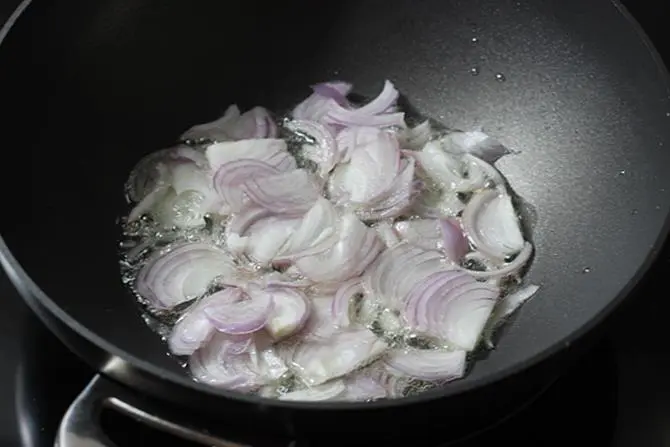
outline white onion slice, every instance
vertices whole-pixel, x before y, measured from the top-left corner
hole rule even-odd
[[[176,247],[167,253],[155,255],[148,260],[138,274],[135,285],[138,292],[152,307],[159,309],[167,309],[193,298],[205,292],[214,279],[221,278],[223,283],[236,283],[236,268],[228,254],[219,249],[203,243],[188,243]]]
[[[367,227],[352,214],[345,214],[341,219],[338,229],[338,241],[331,248],[320,254],[301,258],[296,261],[296,265],[301,272],[312,281],[326,283],[339,283],[360,275],[374,260],[383,248],[383,243],[378,238],[374,229]]]
[[[466,234],[475,248],[493,260],[502,260],[507,256],[519,253],[524,247],[524,238],[521,231],[519,219],[513,206],[509,195],[496,190],[485,190],[474,195],[464,210],[462,218],[462,225]]]
[[[226,111],[223,116],[211,122],[195,125],[182,134],[182,139],[207,139],[215,141],[240,140],[258,138],[273,138],[277,136],[277,128],[269,112],[264,107],[255,107],[241,115],[237,105],[231,105]]]
[[[246,392],[251,391],[276,380],[289,370],[284,363],[276,354],[272,348],[259,349],[254,342],[245,352],[239,352],[240,343],[239,339],[225,334],[216,334],[208,344],[190,357],[189,364],[192,375],[199,382],[214,386]]]
[[[241,335],[253,333],[264,327],[267,322],[273,307],[272,295],[266,292],[262,293],[256,293],[249,295],[247,299],[243,299],[243,293],[238,289],[225,289],[214,294],[213,296],[220,296],[220,299],[209,302],[203,309],[208,318],[218,331],[233,335]]]
[[[336,332],[337,328],[333,320],[332,308],[333,306],[333,296],[319,296],[317,297],[312,297],[310,304],[311,311],[300,335],[301,340],[310,341],[325,341]]]
[[[338,221],[339,217],[335,209],[329,201],[323,198],[319,197],[313,206],[304,216],[284,247],[276,258],[276,260],[280,261],[294,260],[301,257],[316,255],[325,251],[332,247],[339,239],[337,231]]]
[[[496,305],[484,331],[484,339],[490,349],[493,347],[492,336],[495,330],[499,327],[515,312],[524,304],[536,295],[540,288],[538,285],[529,284],[503,297]]]
[[[331,189],[344,192],[349,201],[361,204],[373,202],[384,196],[390,188],[400,170],[400,150],[395,136],[389,132],[381,130],[377,130],[375,139],[370,138],[365,145],[360,145],[351,150],[349,163],[338,168],[338,172],[331,178],[331,182],[335,182]]]
[[[279,396],[279,400],[296,401],[324,401],[336,399],[347,392],[347,388],[342,380],[335,380],[324,384],[295,391],[290,392],[283,395]]]
[[[473,277],[462,271],[455,270],[436,273],[415,285],[407,296],[403,310],[403,316],[413,329],[421,333],[440,339],[457,348],[470,351],[475,348],[486,323],[490,316],[499,294],[497,287],[477,281]]]
[[[473,131],[463,132],[457,131],[449,134],[444,138],[444,142],[448,150],[457,153],[469,153],[487,162],[492,164],[502,157],[511,153],[507,148],[495,139],[480,131]]]
[[[461,350],[457,351],[437,350],[424,350],[413,349],[404,351],[395,351],[388,354],[385,359],[386,363],[391,370],[413,377],[428,381],[448,381],[461,378],[465,372],[466,352]]]
[[[309,304],[304,294],[298,290],[287,288],[274,287],[265,290],[271,295],[274,304],[266,323],[265,328],[266,332],[275,340],[284,338],[293,334],[302,328],[310,314]]]
[[[380,357],[387,349],[388,345],[367,329],[359,329],[335,333],[327,340],[319,342],[299,342],[293,352],[291,363],[297,374],[306,385],[314,386],[342,376],[368,364]]]
[[[431,140],[433,130],[430,121],[427,120],[412,128],[407,128],[399,132],[398,138],[401,149],[420,150]]]
[[[370,401],[385,398],[389,395],[389,391],[384,384],[377,380],[364,369],[353,373],[347,376],[344,382],[346,387],[346,391],[343,398],[349,401]]]

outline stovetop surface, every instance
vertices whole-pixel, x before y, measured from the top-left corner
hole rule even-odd
[[[670,446],[670,354],[665,332],[670,312],[670,298],[652,290],[670,274],[670,246],[666,246],[645,280],[610,321],[604,340],[586,354],[580,362],[533,402],[489,431],[455,445],[462,447],[491,446],[508,441],[519,447],[530,446],[588,445],[592,447],[653,447]],[[68,405],[94,373],[71,354],[32,316],[18,296],[4,274],[0,272],[0,298],[3,303],[0,322],[0,446],[51,446],[59,420]],[[623,2],[643,26],[665,60],[670,66],[670,46],[663,43],[670,14],[670,3],[628,0]],[[191,445],[156,433],[110,413],[103,418],[107,431],[120,447],[146,445]],[[0,0],[0,21],[4,22],[19,0]]]

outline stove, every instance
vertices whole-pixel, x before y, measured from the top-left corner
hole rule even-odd
[[[670,446],[670,354],[664,331],[670,311],[670,299],[651,292],[655,282],[663,281],[670,273],[670,244],[666,244],[658,260],[643,282],[609,321],[604,338],[582,356],[576,364],[532,400],[487,430],[447,444],[454,447],[493,446],[509,442],[519,447],[532,446],[552,447],[575,444],[593,447]],[[71,402],[95,374],[49,333],[24,305],[4,274],[0,272],[0,294],[3,304],[0,323],[0,446],[52,446],[61,417]],[[120,447],[159,445],[164,447],[196,445],[146,427],[110,410],[102,414],[103,431]],[[625,4],[645,29],[668,65],[670,65],[670,47],[663,44],[664,26],[670,16],[670,3],[628,0]],[[0,21],[4,22],[19,0],[0,0]],[[417,435],[418,440],[425,436],[427,446],[441,447],[440,433]],[[297,447],[319,447],[315,443],[295,442],[288,444],[273,444]],[[425,444],[417,440],[417,447]],[[266,446],[249,443],[254,447]]]

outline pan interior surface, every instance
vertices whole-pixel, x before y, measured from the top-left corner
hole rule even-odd
[[[245,109],[260,104],[272,110],[286,110],[310,92],[307,86],[326,79],[353,81],[359,94],[374,96],[386,78],[392,80],[416,110],[451,127],[467,130],[480,127],[517,153],[497,163],[515,191],[537,211],[532,237],[537,252],[527,279],[542,288],[505,329],[496,349],[475,364],[468,377],[439,391],[445,394],[463,389],[522,364],[561,343],[605,311],[636,278],[664,230],[670,206],[670,151],[670,110],[665,71],[660,69],[635,26],[610,2],[551,1],[426,0],[421,2],[372,0],[329,2],[327,15],[309,2],[203,1],[195,3],[115,0],[58,2],[34,1],[0,47],[0,91],[7,114],[0,124],[4,138],[6,174],[0,177],[4,197],[0,233],[20,264],[52,302],[97,337],[108,341],[135,363],[141,360],[164,369],[167,378],[194,387],[157,337],[141,320],[137,305],[121,283],[117,257],[118,218],[124,211],[123,183],[135,162],[145,153],[169,146],[182,131],[194,124],[215,119],[233,102]]]

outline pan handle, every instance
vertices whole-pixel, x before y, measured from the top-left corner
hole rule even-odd
[[[209,446],[220,447],[253,447],[246,444],[242,444],[222,439],[192,427],[186,426],[164,419],[141,408],[146,406],[141,399],[121,386],[98,374],[90,382],[72,403],[66,412],[60,424],[56,438],[55,447],[116,447],[114,443],[105,435],[100,425],[100,416],[104,407],[117,411],[151,427],[184,439]]]

